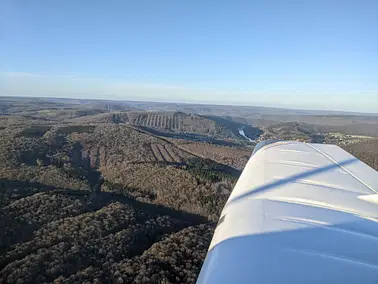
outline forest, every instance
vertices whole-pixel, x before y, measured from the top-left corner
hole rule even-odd
[[[235,134],[240,123],[229,117],[206,116],[172,112],[146,113],[129,105],[123,105],[123,110],[114,112],[107,103],[103,107],[100,103],[84,104],[54,102],[24,103],[17,100],[13,102],[0,101],[2,111],[0,133],[0,283],[195,283],[213,234],[219,215],[243,168],[252,153],[254,146]],[[343,148],[378,170],[378,139],[366,139],[360,142],[349,144]],[[291,123],[272,127],[271,131],[277,134],[283,131],[300,139],[311,130],[303,124]],[[210,139],[225,141],[225,144],[185,139],[187,134],[204,135]],[[183,134],[178,138],[160,133]],[[197,125],[202,125],[196,133]]]

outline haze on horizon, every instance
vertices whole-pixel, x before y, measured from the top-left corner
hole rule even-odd
[[[171,0],[155,1],[97,1],[89,2],[40,0],[31,2],[22,1],[0,0],[0,96],[32,96],[101,99],[141,100],[248,105],[294,108],[336,110],[377,113],[378,109],[378,1],[370,0],[301,1],[297,0],[279,1],[175,1]]]

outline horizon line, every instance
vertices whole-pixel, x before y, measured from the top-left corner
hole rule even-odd
[[[307,109],[303,108],[271,106],[265,105],[253,104],[245,104],[225,103],[221,103],[201,101],[189,102],[191,101],[184,101],[162,100],[153,100],[145,99],[138,100],[118,98],[109,99],[107,98],[93,98],[67,97],[60,97],[38,96],[21,96],[1,95],[0,93],[0,97],[7,98],[21,98],[25,99],[29,98],[48,99],[76,100],[97,101],[121,102],[144,103],[159,103],[180,104],[193,105],[222,106],[247,107],[266,108],[271,109],[288,110],[292,111],[327,112],[340,113],[346,115],[357,115],[361,114],[374,116],[378,116],[378,112],[365,112],[361,111],[359,112],[344,110],[318,109]]]

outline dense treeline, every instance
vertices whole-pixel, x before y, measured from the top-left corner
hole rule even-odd
[[[82,167],[81,158],[77,159],[75,154],[77,147],[76,143],[64,135],[58,133],[56,128],[49,130],[41,137],[30,137],[29,133],[25,136],[22,134],[25,129],[20,130],[16,128],[0,137],[0,178],[16,181],[34,182],[56,187],[71,189],[76,189],[89,190],[90,187],[85,176],[80,173]]]
[[[100,267],[91,266],[69,277],[60,277],[56,279],[54,283],[158,283],[195,283],[197,277],[206,254],[214,229],[214,224],[201,224],[201,225],[189,227],[173,234],[165,236],[162,240],[154,244],[141,255]]]
[[[5,250],[8,246],[30,237],[29,234],[33,232],[45,224],[59,219],[77,215],[86,212],[88,204],[81,199],[74,196],[62,196],[54,194],[42,193],[38,193],[31,196],[19,199],[0,209],[0,223],[2,230],[0,250]]]
[[[208,181],[217,182],[231,180],[235,180],[240,174],[240,172],[228,166],[219,164],[209,159],[194,158],[188,160],[183,167],[197,177],[205,181],[210,180]]]
[[[88,268],[112,276],[111,270],[118,263],[125,269],[132,265],[137,272],[136,260],[129,262],[125,261],[140,255],[156,242],[173,232],[177,232],[191,224],[197,224],[201,222],[201,218],[182,215],[162,208],[152,206],[145,206],[141,203],[132,202],[128,204],[125,200],[116,196],[105,198],[88,194],[72,194],[62,191],[62,193],[38,193],[13,202],[5,207],[1,208],[0,223],[5,232],[0,243],[5,244],[8,237],[13,235],[8,244],[2,247],[2,257],[0,261],[0,283],[34,283],[51,282],[57,278],[56,282],[74,275],[80,275],[80,271]],[[208,246],[211,234],[204,241],[203,247]],[[22,234],[22,238],[12,242],[17,233]],[[197,261],[197,266],[201,264],[202,258]],[[179,219],[173,217],[175,214]]]
[[[37,231],[33,240],[14,247],[14,249],[6,254],[3,260],[5,262],[18,259],[18,261],[9,263],[1,272],[3,279],[11,283],[16,279],[26,282],[33,281],[40,282],[51,281],[60,276],[69,276],[79,270],[91,266],[101,266],[125,259],[142,252],[146,249],[160,236],[182,228],[183,224],[168,217],[159,217],[145,220],[144,216],[137,215],[129,208],[124,208],[124,205],[115,203],[93,213],[87,213],[75,218],[67,218],[51,223]]]
[[[345,147],[345,149],[353,155],[357,157],[367,164],[373,168],[378,171],[378,139],[370,139],[365,141],[357,143],[352,144]]]

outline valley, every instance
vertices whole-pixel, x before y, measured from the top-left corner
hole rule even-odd
[[[288,121],[283,111],[281,121],[262,122],[262,118],[253,119],[256,113],[241,107],[224,109],[220,106],[197,106],[126,102],[84,101],[54,99],[0,98],[0,227],[0,283],[7,283],[194,283],[200,269],[221,211],[256,143],[266,139],[278,139],[337,144],[378,170],[377,154],[378,140],[373,134],[350,134],[349,126],[345,132],[334,132],[340,125],[341,117],[336,126],[327,126],[332,132],[327,132],[318,124],[309,123],[309,116],[305,114],[302,121]],[[376,121],[376,117],[367,117],[367,128]],[[344,124],[348,124],[350,118],[346,115]],[[273,110],[267,109],[266,117]]]

